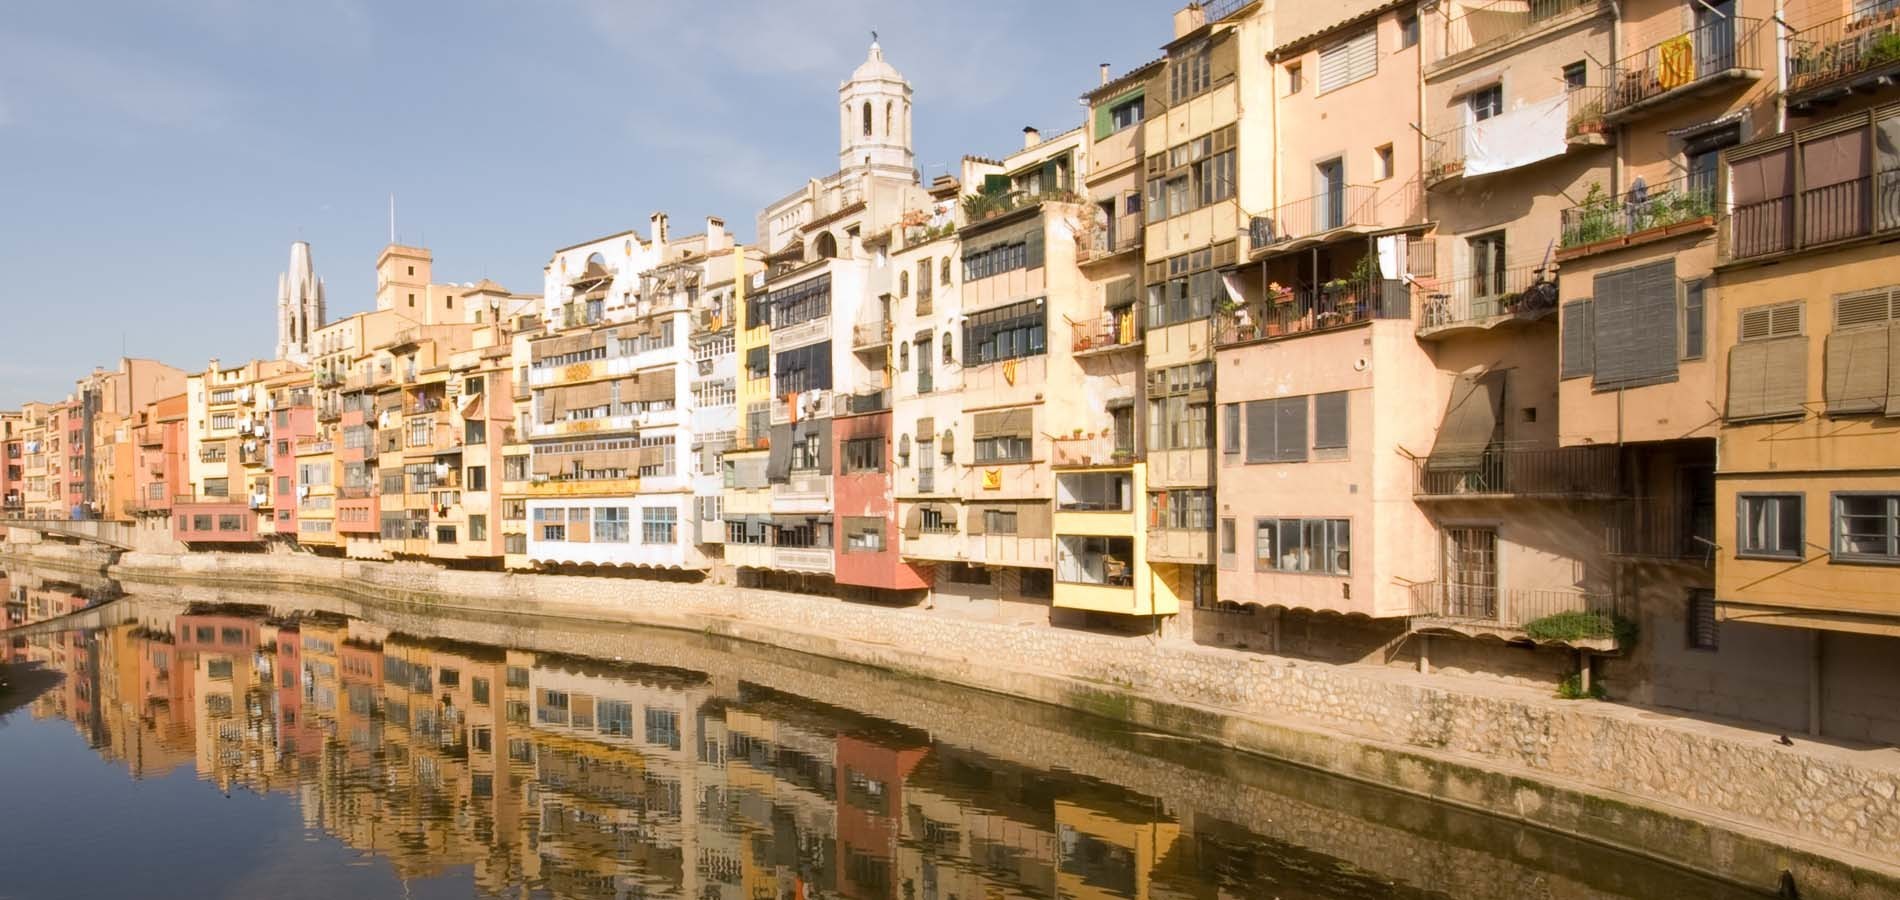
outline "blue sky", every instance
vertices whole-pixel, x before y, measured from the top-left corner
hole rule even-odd
[[[749,240],[759,206],[836,167],[835,89],[864,56],[871,28],[916,90],[913,129],[924,178],[952,170],[963,154],[997,155],[1019,145],[1022,125],[1061,131],[1082,121],[1076,97],[1095,83],[1100,61],[1120,72],[1154,57],[1169,34],[1172,5],[1118,0],[887,2],[729,0],[706,4],[608,0],[471,0],[434,3],[369,0],[74,0],[9,4],[0,33],[0,407],[68,394],[74,377],[127,351],[189,369],[272,353],[275,283],[293,239],[309,240],[335,316],[371,306],[374,256],[387,237],[387,196],[397,194],[400,238],[433,249],[438,280],[493,278],[514,290],[539,292],[542,266],[555,248],[645,223],[652,210],[667,210],[677,231],[692,230],[710,213]]]

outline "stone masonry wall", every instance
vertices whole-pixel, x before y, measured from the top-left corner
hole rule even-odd
[[[729,587],[596,578],[448,571],[425,565],[282,556],[196,554],[180,557],[130,553],[113,572],[120,577],[193,580],[306,588],[339,585],[361,597],[490,611],[596,619],[709,632],[1087,710],[1388,784],[1457,803],[1539,822],[1539,792],[1501,789],[1511,778],[1578,788],[1610,800],[1601,811],[1564,810],[1569,822],[1594,817],[1608,830],[1640,819],[1618,810],[1641,809],[1775,835],[1795,853],[1813,852],[1895,877],[1900,850],[1900,754],[1800,742],[1785,748],[1761,732],[1605,703],[1557,701],[1534,689],[1434,678],[1372,666],[1336,666],[1156,640],[1050,628],[951,620],[918,610],[846,603],[826,597]],[[1674,846],[1672,856],[1698,851]]]

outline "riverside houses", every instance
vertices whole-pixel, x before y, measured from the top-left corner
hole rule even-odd
[[[150,550],[299,552],[447,566],[794,590],[937,617],[1140,635],[1147,640],[1521,685],[1858,742],[1900,742],[1900,455],[1900,281],[1893,252],[1900,167],[1900,7],[1866,0],[1343,0],[1322,4],[1219,0],[1156,18],[1153,58],[1082,75],[1080,120],[1026,128],[1005,154],[917,157],[911,85],[874,42],[808,132],[838,135],[838,165],[758,209],[749,244],[709,217],[701,234],[673,236],[666,216],[553,252],[539,296],[437,279],[430,250],[392,242],[379,253],[373,309],[325,318],[346,301],[296,246],[277,302],[282,358],[185,372],[136,358],[77,377],[72,395],[0,413],[0,500],[9,516],[122,520]],[[1072,826],[1107,835],[1114,823],[1077,815]],[[701,733],[762,728],[741,716]]]

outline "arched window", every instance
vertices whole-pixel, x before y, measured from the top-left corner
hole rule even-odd
[[[951,282],[951,261],[949,257],[945,257],[942,261],[940,271],[940,281],[942,285],[948,286]]]
[[[894,103],[887,102],[885,113],[885,122],[884,133],[886,137],[890,137],[894,135],[893,124],[893,119]]]
[[[815,240],[814,248],[819,258],[834,258],[838,256],[838,248],[835,236],[828,232],[820,232]]]
[[[908,372],[909,368],[909,357],[910,355],[908,342],[900,342],[899,363],[900,371]]]
[[[863,135],[868,137],[872,135],[872,108],[867,100],[862,106],[862,127]]]
[[[943,335],[941,342],[942,350],[942,362],[947,365],[954,363],[953,334],[947,330]]]
[[[899,272],[898,295],[901,298],[909,296],[909,272]]]

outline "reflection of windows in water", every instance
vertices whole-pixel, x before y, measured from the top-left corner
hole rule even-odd
[[[1134,896],[1137,889],[1136,866],[1132,850],[1096,838],[1066,825],[1060,825],[1059,832],[1060,871],[1079,876],[1084,884],[1099,887],[1115,896]]]

